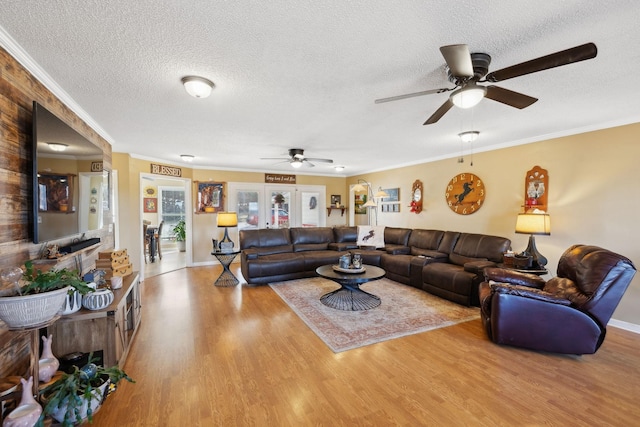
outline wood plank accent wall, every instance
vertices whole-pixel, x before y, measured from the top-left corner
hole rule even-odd
[[[93,143],[103,151],[105,169],[112,169],[112,146],[64,104],[4,49],[0,47],[0,268],[22,265],[28,259],[38,258],[43,245],[32,243],[32,181],[31,170],[32,154],[32,112],[34,100],[44,106]],[[24,365],[25,345],[30,346],[28,335],[7,331],[4,323],[0,321],[0,364],[3,376],[12,372],[18,375],[24,375]],[[98,249],[87,252],[79,256],[83,257],[82,263],[84,272],[94,267],[93,261],[100,250],[106,250],[114,248],[114,233],[105,228],[87,233],[88,237],[101,237],[101,245]],[[64,266],[75,268],[76,257],[68,257]],[[105,215],[105,224],[113,223],[113,214]],[[60,244],[67,244],[71,239],[60,240]]]

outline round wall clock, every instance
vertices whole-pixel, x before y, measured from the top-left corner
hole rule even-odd
[[[461,215],[468,215],[477,211],[482,207],[486,194],[485,188],[481,179],[476,175],[469,173],[460,173],[452,178],[446,187],[445,196],[446,201],[450,209],[454,212]]]

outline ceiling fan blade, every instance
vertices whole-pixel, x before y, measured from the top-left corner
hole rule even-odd
[[[396,96],[386,98],[378,99],[374,101],[376,104],[381,103],[393,101],[400,100],[408,98],[420,96],[432,94],[441,93],[453,90],[448,88],[439,88],[441,89],[436,89],[423,91],[419,92]]]
[[[313,158],[305,158],[306,161],[320,162],[323,163],[333,163],[333,160],[329,159]]]
[[[525,108],[536,102],[539,99],[499,87],[491,85],[487,87],[487,91],[485,97],[519,109]]]
[[[588,43],[576,47],[554,53],[492,72],[486,76],[485,80],[491,82],[497,82],[532,73],[594,58],[597,54],[597,46],[593,43]]]
[[[260,160],[277,160],[288,161],[291,159],[289,158],[285,158],[280,157],[276,158],[260,158]]]
[[[315,167],[315,164],[314,164],[307,159],[305,158],[303,161],[303,163],[307,165],[309,167]]]
[[[454,104],[453,103],[450,99],[447,99],[447,101],[439,107],[433,115],[427,119],[427,121],[422,125],[426,125],[435,123],[447,112],[452,108]]]
[[[455,45],[449,45],[440,47],[440,50],[453,76],[458,77],[474,77],[474,72],[471,57],[468,46],[464,44],[457,44]]]

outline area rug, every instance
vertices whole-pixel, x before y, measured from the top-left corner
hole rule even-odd
[[[440,298],[420,290],[385,278],[362,285],[362,289],[380,297],[382,302],[380,306],[370,310],[353,312],[338,310],[324,306],[320,301],[320,297],[326,293],[339,288],[338,283],[322,278],[310,278],[270,284],[272,288],[332,351],[336,353],[392,339],[445,327],[479,318],[479,309],[475,307],[465,307]]]

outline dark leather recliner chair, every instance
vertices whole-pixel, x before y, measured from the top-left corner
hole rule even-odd
[[[568,354],[591,354],[596,352],[604,340],[606,332],[606,325],[635,274],[636,269],[630,259],[596,246],[574,245],[564,252],[558,264],[557,276],[546,282],[538,276],[497,268],[485,268],[485,282],[481,283],[479,291],[482,321],[491,340],[497,343],[527,348],[534,350]]]

